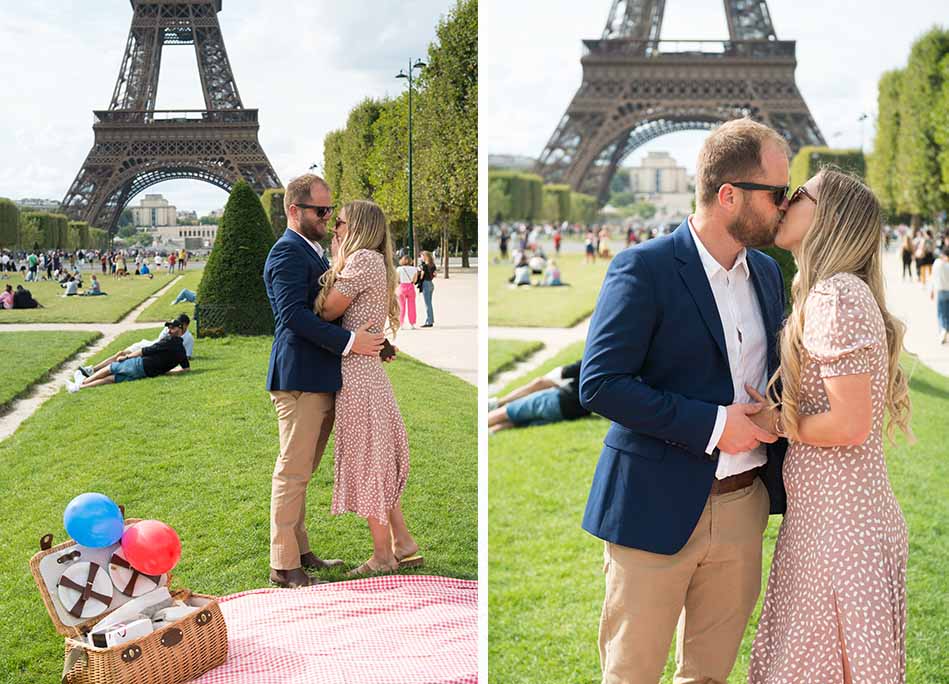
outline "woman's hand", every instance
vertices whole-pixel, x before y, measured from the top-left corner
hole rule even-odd
[[[777,407],[770,407],[770,402],[754,388],[746,384],[745,388],[751,398],[756,402],[762,405],[763,408],[755,414],[748,416],[751,421],[761,428],[771,433],[780,437],[784,436],[783,431],[779,431],[780,417],[780,409]]]

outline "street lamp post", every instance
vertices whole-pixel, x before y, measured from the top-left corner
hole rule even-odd
[[[407,79],[408,83],[408,233],[407,237],[409,250],[413,263],[416,264],[416,259],[413,218],[413,158],[412,125],[412,92],[413,72],[416,68],[420,70],[427,65],[418,58],[413,65],[410,58],[408,72],[401,70],[395,77]]]

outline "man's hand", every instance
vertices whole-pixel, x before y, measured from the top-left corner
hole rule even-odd
[[[761,411],[763,404],[757,403],[753,404],[732,404],[726,408],[726,422],[725,427],[717,445],[720,450],[729,453],[739,453],[755,449],[761,442],[770,443],[777,441],[777,436],[755,424],[752,417]]]
[[[371,333],[368,330],[372,323],[366,323],[355,331],[355,339],[350,351],[353,353],[370,356],[378,355],[382,347],[385,337],[383,333]]]
[[[746,384],[745,388],[748,393],[758,404],[762,405],[762,409],[750,418],[757,426],[766,431],[778,435],[778,420],[781,414],[778,406],[770,407],[770,402],[754,388]]]
[[[392,349],[393,351],[392,355],[387,358],[382,358],[383,362],[388,363],[394,361],[397,357],[398,347],[392,344]]]

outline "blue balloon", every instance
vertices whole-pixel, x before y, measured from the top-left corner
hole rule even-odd
[[[120,509],[111,499],[101,493],[83,493],[73,499],[67,506],[64,513],[64,525],[69,536],[79,544],[91,548],[99,548],[109,546],[119,541],[123,533],[124,527],[123,517]]]

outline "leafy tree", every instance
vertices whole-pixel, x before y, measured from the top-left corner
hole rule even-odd
[[[372,129],[374,144],[368,160],[370,182],[374,188],[373,200],[382,208],[391,224],[406,224],[408,216],[408,97],[406,92],[397,98],[384,101]],[[413,134],[418,135],[417,129]]]
[[[891,215],[898,211],[898,185],[895,174],[900,122],[900,91],[904,73],[902,70],[890,70],[881,76],[878,86],[878,113],[876,133],[872,154],[867,163],[867,181],[878,197],[885,212]]]
[[[120,215],[119,220],[117,224],[119,228],[131,226],[134,227],[135,220],[134,215],[130,208],[125,208]]]
[[[224,211],[215,242],[198,289],[197,300],[200,331],[215,328],[231,334],[260,335],[273,333],[273,318],[262,277],[264,265],[269,251],[275,240],[273,230],[259,199],[250,186],[243,179],[234,185]]]
[[[941,189],[945,193],[949,193],[949,55],[945,55],[940,62],[940,72],[942,83],[939,98],[935,104],[933,115],[935,131],[935,139],[940,148],[939,155],[942,185]]]
[[[629,169],[625,167],[619,167],[616,171],[610,183],[609,190],[611,195],[617,194],[630,191],[631,187],[631,177]],[[616,206],[611,198],[610,203]]]
[[[340,140],[340,160],[342,167],[342,176],[338,188],[333,188],[338,192],[337,204],[343,204],[356,200],[373,198],[374,186],[370,180],[369,159],[374,140],[373,133],[373,125],[379,117],[383,106],[379,101],[366,98],[350,112],[344,132]]]
[[[949,32],[935,27],[917,40],[912,47],[900,94],[900,124],[897,140],[896,172],[898,179],[897,205],[903,211],[913,215],[915,224],[923,217],[933,217],[949,205],[949,197],[942,187],[939,159],[940,151],[936,139],[936,119],[934,107],[942,88],[941,62],[949,50]]]
[[[608,203],[613,206],[618,208],[621,207],[628,207],[634,205],[637,201],[634,193],[628,189],[611,193]]]
[[[137,231],[136,227],[132,224],[120,225],[117,232],[117,236],[124,239],[129,238],[135,235]]]
[[[343,166],[341,152],[341,145],[345,130],[339,130],[328,133],[324,139],[324,145],[323,166],[326,180],[330,187],[336,204],[341,205],[340,193],[343,174]]]
[[[287,228],[287,219],[284,208],[284,200],[285,192],[284,188],[272,188],[264,191],[261,197],[261,201],[268,219],[272,227],[275,238],[279,238]]]

